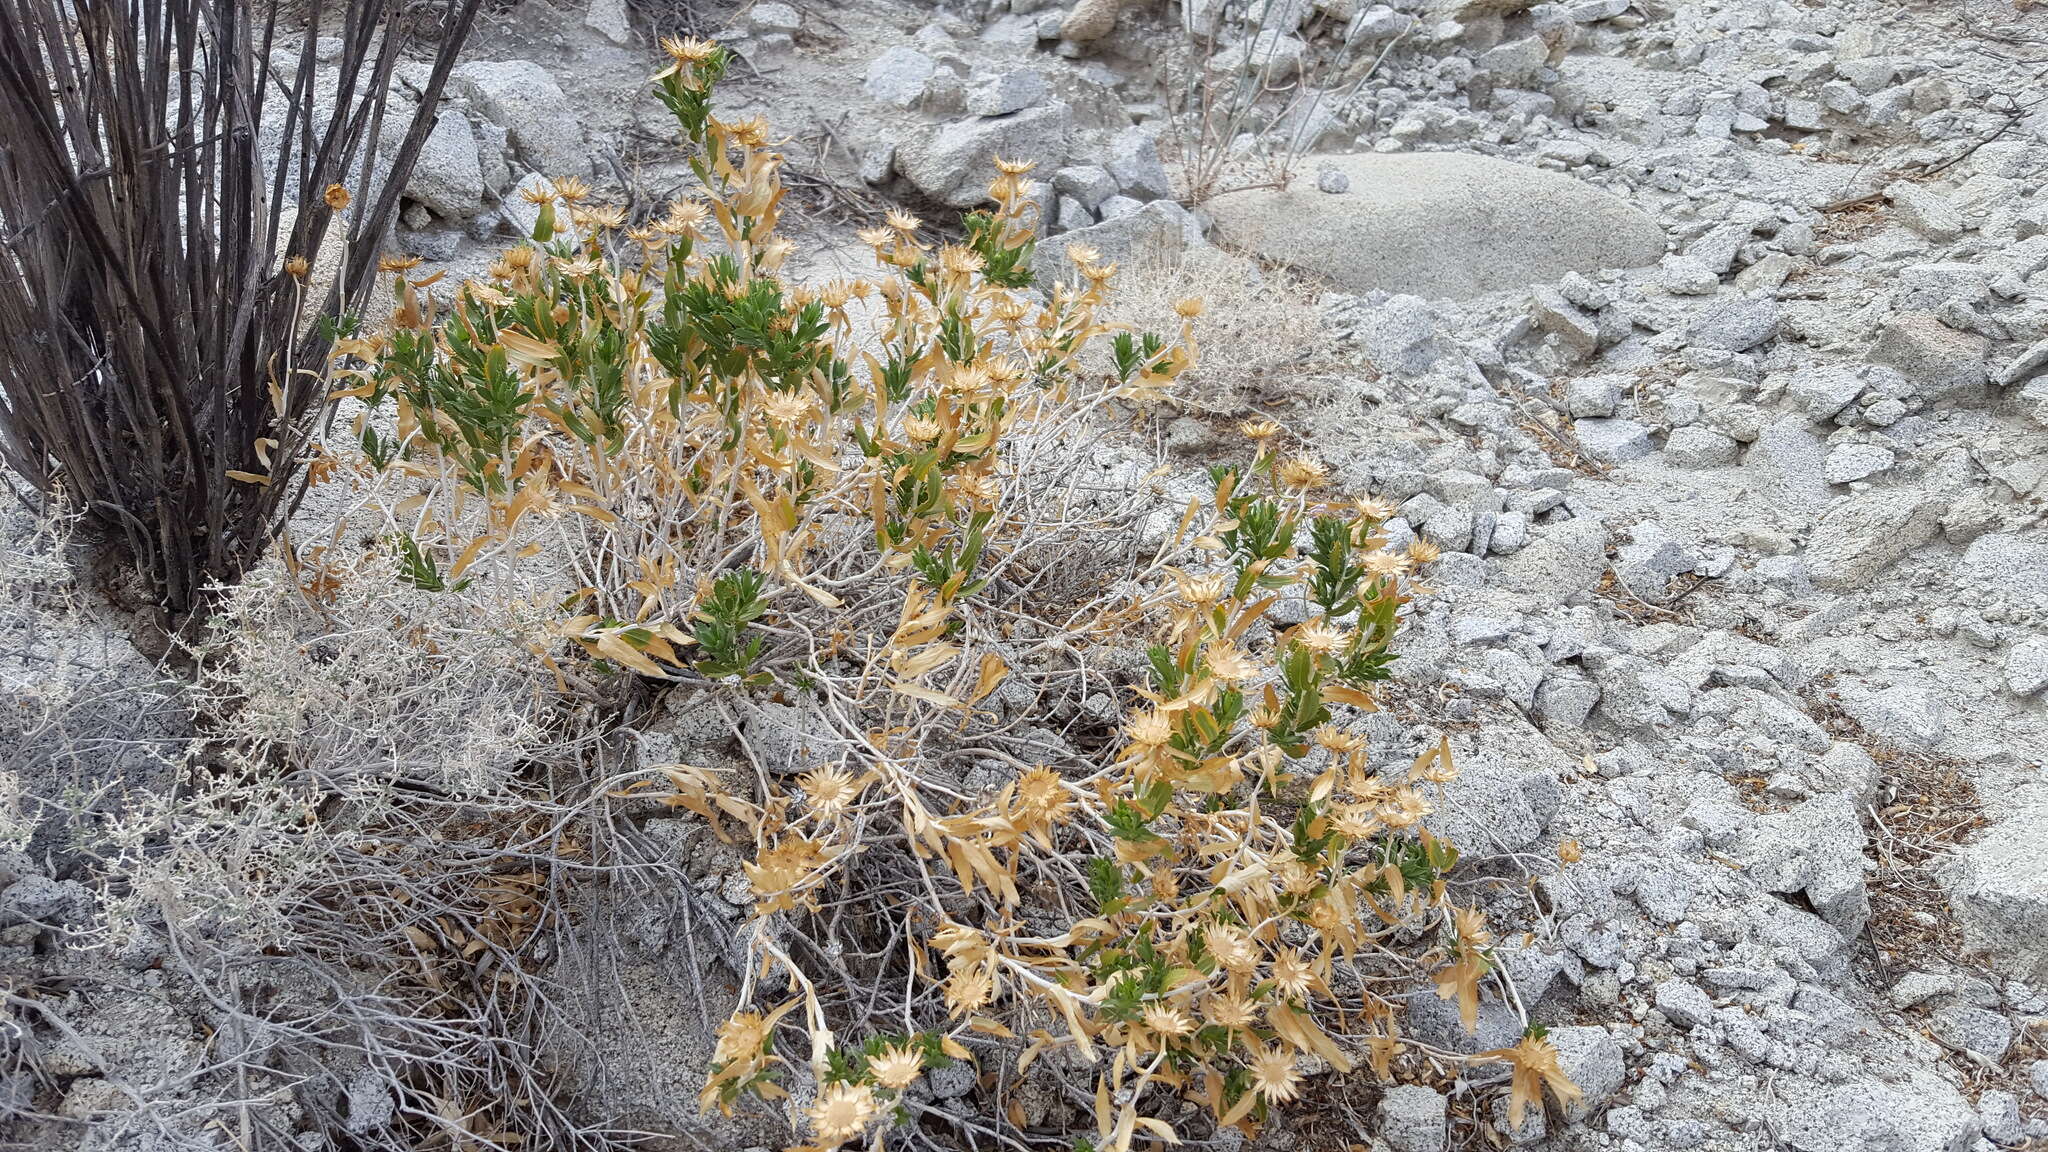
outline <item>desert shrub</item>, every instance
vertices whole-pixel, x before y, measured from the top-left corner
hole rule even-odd
[[[1282,267],[1267,267],[1214,249],[1197,249],[1177,262],[1144,264],[1120,270],[1114,296],[1106,302],[1103,316],[1115,324],[1140,325],[1168,313],[1175,301],[1199,294],[1205,305],[1199,328],[1200,354],[1168,397],[1173,406],[1211,415],[1241,415],[1270,401],[1299,395],[1305,378],[1325,365],[1317,292],[1302,275]]]
[[[1179,1135],[1162,1116],[1175,1092],[1203,1103],[1217,1124],[1251,1124],[1300,1095],[1310,1067],[1395,1069],[1397,998],[1429,980],[1472,1021],[1494,948],[1482,914],[1456,906],[1443,879],[1457,852],[1424,830],[1424,785],[1453,771],[1443,744],[1396,772],[1373,771],[1354,718],[1370,710],[1431,547],[1387,548],[1388,505],[1327,492],[1324,466],[1259,422],[1244,427],[1248,445],[1161,511],[1152,462],[1091,431],[1146,412],[1188,370],[1199,301],[1182,301],[1171,338],[1113,326],[1104,312],[1115,268],[1077,247],[1072,276],[1035,295],[1024,165],[1006,163],[958,242],[933,243],[902,213],[862,233],[879,269],[864,279],[798,286],[779,275],[794,243],[778,232],[779,162],[764,121],[721,121],[711,103],[725,51],[691,39],[666,43],[674,62],[657,80],[700,186],[640,228],[571,179],[538,196],[533,238],[451,291],[390,262],[391,317],[344,342],[346,399],[362,405],[333,466],[368,489],[333,540],[373,541],[341,584],[376,564],[460,614],[503,603],[552,612],[545,640],[507,635],[562,691],[601,699],[658,689],[732,739],[730,761],[706,735],[686,763],[654,765],[611,798],[689,809],[744,848],[753,903],[738,1010],[720,1029],[704,1107],[786,1097],[817,1148],[863,1140],[893,1121],[990,1129],[1029,1124],[1014,1095],[967,1114],[911,1090],[932,1067],[992,1054],[1073,1093],[1102,1149]],[[1540,1034],[1511,1049],[1518,1111],[1546,1072],[1569,1093]]]
[[[324,395],[325,329],[306,331],[303,317],[359,301],[405,180],[433,122],[436,102],[477,9],[476,0],[447,5],[430,80],[378,195],[340,213],[380,167],[375,147],[398,60],[411,41],[397,1],[348,5],[340,12],[237,0],[121,0],[79,5],[56,0],[0,0],[0,118],[10,126],[7,157],[0,174],[0,460],[47,492],[62,486],[75,506],[126,549],[154,601],[182,615],[211,581],[231,580],[265,551],[296,498],[296,470]],[[316,37],[284,23],[290,11],[340,39],[339,86],[323,104],[315,85]],[[309,272],[347,227],[328,297],[310,300]],[[270,51],[297,33],[293,69],[274,68]]]
[[[1361,6],[1346,15],[1336,7],[1311,13],[1298,30],[1302,41],[1329,43],[1301,59],[1297,76],[1282,68],[1279,44],[1292,36],[1293,25],[1267,26],[1267,19],[1285,7],[1283,0],[1244,0],[1241,4],[1183,5],[1180,37],[1168,36],[1161,74],[1173,145],[1178,148],[1181,191],[1192,203],[1243,186],[1285,185],[1294,178],[1304,156],[1317,150],[1316,131],[1324,119],[1343,115],[1386,57],[1406,38],[1406,31],[1377,46],[1363,32],[1372,12]]]

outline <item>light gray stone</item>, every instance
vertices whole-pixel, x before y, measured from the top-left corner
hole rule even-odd
[[[1908,312],[1895,316],[1885,323],[1868,357],[1871,362],[1893,368],[1906,378],[1914,393],[1930,402],[1981,403],[1981,391],[1988,379],[1987,359],[1990,341],[1981,334],[1951,329],[1930,312]]]
[[[466,118],[453,109],[443,109],[423,144],[405,191],[406,195],[446,221],[465,221],[482,210],[485,188],[477,141]]]
[[[1687,296],[1713,295],[1720,287],[1720,276],[1702,261],[1690,255],[1673,253],[1664,256],[1660,263],[1659,281],[1666,291],[1674,295]]]
[[[1708,310],[1692,327],[1689,334],[1693,344],[1735,352],[1746,351],[1776,337],[1781,320],[1781,308],[1773,297],[1763,294],[1755,294],[1720,304]]]
[[[1896,217],[1908,227],[1930,240],[1940,243],[1949,243],[1961,236],[1965,222],[1962,214],[1946,196],[1925,186],[1904,181],[1896,181],[1887,187],[1886,194]]]
[[[1663,255],[1663,233],[1655,222],[1628,204],[1569,176],[1475,155],[1442,153],[1354,155],[1304,158],[1301,176],[1286,189],[1248,189],[1226,193],[1209,201],[1219,242],[1322,274],[1346,291],[1384,290],[1433,297],[1459,298],[1558,280],[1567,272],[1646,266]],[[1335,197],[1316,192],[1313,172],[1325,163],[1347,176],[1351,193]]]
[[[1739,443],[1726,434],[1698,425],[1687,425],[1673,430],[1667,438],[1664,450],[1665,460],[1675,467],[1690,469],[1706,469],[1726,467],[1735,463],[1739,456]]]
[[[1656,449],[1647,426],[1633,420],[1619,418],[1574,420],[1574,433],[1581,447],[1593,458],[1609,464],[1619,464],[1652,454]]]
[[[1764,494],[1780,508],[1801,516],[1815,516],[1825,509],[1832,498],[1824,479],[1824,453],[1822,444],[1808,429],[1803,419],[1789,418],[1764,427],[1744,461],[1746,467],[1759,472]]]
[[[586,8],[585,25],[600,33],[613,43],[621,45],[630,45],[633,39],[625,0],[591,0]]]
[[[1125,269],[1166,267],[1177,263],[1190,249],[1205,249],[1197,225],[1187,211],[1171,201],[1157,201],[1120,216],[1107,216],[1099,223],[1062,235],[1058,243],[1038,245],[1033,258],[1033,274],[1041,285],[1071,275],[1067,247],[1077,244],[1094,249],[1104,261],[1115,261]]]
[[[1061,195],[1073,197],[1092,213],[1107,199],[1118,192],[1116,180],[1106,168],[1096,165],[1063,167],[1052,174],[1052,184]]]
[[[1695,565],[1693,554],[1677,539],[1652,522],[1643,522],[1632,529],[1634,538],[1618,550],[1614,566],[1617,577],[1630,592],[1647,603],[1664,604],[1674,595],[1669,583],[1678,576],[1692,571]]]
[[[801,29],[802,18],[797,9],[781,0],[757,0],[747,11],[746,17],[749,28],[757,35],[793,35]]]
[[[2048,980],[2048,856],[2040,847],[2048,838],[2048,814],[2038,807],[2015,811],[1955,851],[1941,872],[1943,887],[1969,947],[1986,952],[2000,970],[2032,983]]]
[[[532,170],[553,177],[583,175],[588,169],[589,159],[580,122],[562,89],[545,69],[529,60],[494,62],[474,61],[457,67],[452,78],[456,88],[486,118],[504,128],[519,157]]]
[[[1382,1095],[1378,1109],[1380,1125],[1379,1137],[1397,1152],[1444,1152],[1448,1138],[1448,1100],[1430,1087],[1413,1084],[1398,1084],[1388,1088]]]
[[[1880,445],[1865,443],[1847,443],[1831,448],[1825,457],[1824,477],[1829,484],[1846,484],[1865,479],[1883,472],[1891,467],[1895,459],[1893,451]]]
[[[1793,372],[1786,386],[1787,395],[1815,422],[1830,420],[1855,401],[1867,387],[1867,383],[1855,365],[1840,364],[1816,364],[1800,368]]]
[[[2039,695],[2048,687],[2048,639],[2037,637],[2017,642],[2008,652],[2003,665],[2003,673],[2008,690],[2023,698]]]
[[[1869,492],[1834,505],[1816,522],[1805,558],[1810,575],[1817,586],[1838,591],[1863,587],[1880,573],[1935,537],[1939,530],[1942,505],[1937,501],[1894,492]]]
[[[1267,28],[1216,53],[1208,59],[1206,67],[1212,72],[1224,75],[1247,74],[1259,77],[1269,84],[1282,84],[1294,78],[1300,72],[1309,47],[1298,38],[1273,28]]]
[[[1125,129],[1111,138],[1105,151],[1103,163],[1123,194],[1142,201],[1173,198],[1173,188],[1159,154],[1157,133],[1152,129],[1140,126]]]
[[[870,97],[904,108],[915,106],[924,96],[939,66],[931,56],[905,45],[896,45],[887,49],[870,62],[865,75],[865,87]]]
[[[1839,791],[1851,796],[1860,808],[1875,801],[1881,778],[1881,770],[1869,753],[1855,743],[1839,742],[1833,744],[1806,773],[1807,782],[1816,792]]]
[[[2044,339],[2030,346],[2018,354],[1997,373],[1996,382],[2000,387],[2009,387],[2026,381],[2048,367],[2048,339]]]
[[[1657,1009],[1676,1026],[1689,1031],[1711,1022],[1713,1017],[1713,1003],[1704,991],[1690,981],[1672,977],[1657,984],[1654,993],[1654,1002]]]
[[[1593,1026],[1576,1026],[1550,1029],[1548,1038],[1558,1052],[1560,1068],[1580,1091],[1580,1098],[1563,1109],[1566,1119],[1577,1121],[1596,1112],[1621,1089],[1627,1072],[1621,1044],[1604,1028]]]
[[[966,103],[967,112],[979,116],[998,116],[1031,108],[1045,101],[1050,90],[1043,72],[1034,68],[1011,69],[984,79],[969,88]]]
[[[1529,595],[1532,608],[1564,605],[1574,596],[1596,588],[1607,568],[1605,528],[1592,519],[1575,519],[1551,525],[1536,534],[1525,548],[1500,562],[1500,577],[1506,586]]]
[[[1937,1035],[1951,1044],[1985,1056],[1995,1063],[2003,1057],[2012,1040],[2012,1023],[1998,1012],[1965,1004],[1956,1003],[1939,1006],[1930,1016],[1930,1026]]]
[[[897,167],[904,177],[921,192],[935,201],[957,208],[975,207],[987,200],[987,189],[997,175],[995,160],[1035,162],[1041,171],[1055,171],[1066,157],[1073,117],[1068,105],[1056,101],[1005,116],[956,121],[899,145]]]
[[[1574,378],[1567,384],[1566,395],[1567,410],[1574,418],[1603,417],[1613,416],[1620,406],[1624,389],[1630,381],[1629,377],[1616,374],[1600,374]]]

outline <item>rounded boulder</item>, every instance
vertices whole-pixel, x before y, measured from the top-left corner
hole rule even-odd
[[[1556,281],[1567,273],[1654,265],[1665,253],[1665,237],[1654,219],[1611,194],[1566,175],[1484,156],[1450,153],[1414,153],[1303,157],[1287,188],[1252,188],[1225,193],[1209,201],[1217,242],[1325,276],[1340,290],[1362,292],[1376,289],[1433,298],[1460,298]],[[1346,192],[1319,191],[1317,172],[1331,169],[1341,173]]]

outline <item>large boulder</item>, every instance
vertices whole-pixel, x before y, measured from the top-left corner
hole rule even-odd
[[[2037,807],[2016,812],[1958,851],[1949,859],[1942,878],[1950,905],[1957,915],[1968,947],[1986,952],[2003,971],[2018,979],[2036,982],[2048,977],[2048,856],[2041,849],[2048,832],[2048,810]]]
[[[1655,265],[1666,249],[1658,223],[1624,201],[1568,176],[1482,156],[1438,152],[1434,154],[1370,154],[1304,158],[1292,183],[1285,189],[1247,189],[1224,194],[1209,201],[1217,241],[1327,276],[1341,289],[1358,292],[1376,289],[1429,297],[1460,298],[1558,280],[1569,272]],[[1329,167],[1345,176],[1349,191],[1333,194],[1317,190],[1316,172]]]
[[[531,169],[552,177],[587,174],[590,164],[581,124],[562,89],[545,69],[531,61],[517,60],[497,62],[475,61],[459,66],[453,76],[455,87],[489,120],[505,129],[521,160]]]
[[[444,108],[424,142],[405,192],[444,220],[461,221],[482,212],[485,184],[477,142],[469,123],[459,111]]]
[[[1092,249],[1101,261],[1114,263],[1128,276],[1150,275],[1178,264],[1192,249],[1222,256],[1203,242],[1197,222],[1185,209],[1172,201],[1155,201],[1137,210],[1054,237],[1040,239],[1033,255],[1033,275],[1039,284],[1049,287],[1056,280],[1077,278],[1069,250],[1078,246]]]
[[[972,118],[948,123],[929,135],[906,142],[898,152],[897,169],[921,194],[954,208],[972,208],[987,202],[989,186],[997,175],[995,160],[1036,162],[1036,172],[1049,176],[1065,161],[1072,124],[1072,112],[1066,104],[1057,101],[1002,116]]]

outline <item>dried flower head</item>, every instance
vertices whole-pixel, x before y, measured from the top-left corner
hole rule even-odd
[[[875,1081],[885,1088],[900,1091],[912,1084],[923,1070],[923,1057],[913,1049],[902,1046],[889,1046],[869,1060],[869,1069]]]
[[[1329,475],[1327,466],[1311,456],[1297,455],[1281,463],[1278,470],[1278,476],[1281,482],[1291,488],[1306,489],[1321,485]]]
[[[323,201],[329,209],[338,212],[347,208],[351,201],[351,196],[346,187],[339,183],[333,183],[326,188],[323,195]]]
[[[869,1085],[840,1083],[824,1088],[806,1114],[820,1140],[828,1146],[836,1146],[856,1137],[881,1113],[881,1107]]]
[[[1249,1064],[1253,1090],[1263,1099],[1271,1103],[1280,1103],[1295,1099],[1302,1079],[1293,1052],[1281,1046],[1263,1047],[1252,1054]]]

